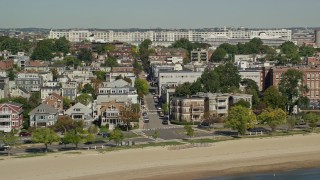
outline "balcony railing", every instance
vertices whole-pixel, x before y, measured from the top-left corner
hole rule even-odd
[[[0,111],[0,115],[2,114],[9,115],[7,114],[11,115],[12,113],[12,111]]]

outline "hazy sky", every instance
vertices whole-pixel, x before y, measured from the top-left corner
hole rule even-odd
[[[45,28],[142,28],[193,28],[233,26],[234,27],[287,27],[320,27],[320,0],[0,0],[0,28],[42,27]]]

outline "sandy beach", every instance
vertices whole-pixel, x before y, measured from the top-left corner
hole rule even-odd
[[[26,158],[11,158],[1,157],[0,164],[1,179],[28,179],[32,180],[70,179],[151,179],[192,179],[232,174],[252,172],[276,171],[309,167],[320,167],[320,134],[310,134],[308,135],[300,135],[281,137],[242,139],[218,142],[209,147],[193,148],[178,150],[170,150],[166,147],[155,147],[108,152],[102,154],[95,151],[84,151],[80,154],[74,154],[56,153],[38,157]]]

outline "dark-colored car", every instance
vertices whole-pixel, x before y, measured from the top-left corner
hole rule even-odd
[[[162,123],[164,125],[168,125],[169,123],[169,121],[167,120],[163,120]]]
[[[22,137],[26,137],[31,136],[31,133],[23,131],[19,133],[19,136]]]
[[[147,116],[147,112],[143,112],[142,114],[143,116]]]
[[[198,128],[211,128],[212,127],[210,123],[205,121],[201,122],[198,126]]]

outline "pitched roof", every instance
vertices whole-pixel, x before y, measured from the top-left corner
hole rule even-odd
[[[49,105],[43,103],[41,104],[37,107],[32,110],[29,114],[29,115],[42,114],[40,113],[45,114],[55,114],[59,112],[56,109]],[[38,111],[41,110],[40,109],[45,111],[43,112]]]
[[[85,114],[89,114],[93,111],[88,107],[79,102],[77,103],[73,106],[69,108],[69,109],[65,111],[65,114],[70,115],[74,113]],[[75,111],[75,109],[80,109],[80,111]]]
[[[62,101],[63,99],[63,97],[54,92],[50,94],[52,95],[51,96],[55,97],[57,99]]]
[[[131,84],[126,81],[122,79],[118,79],[118,80],[110,82],[105,83],[105,87],[118,87],[131,86],[129,85]]]

